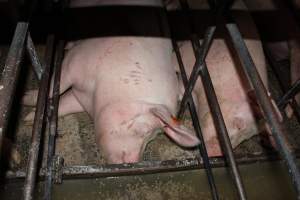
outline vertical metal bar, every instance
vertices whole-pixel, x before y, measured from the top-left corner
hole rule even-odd
[[[209,159],[205,145],[203,135],[200,126],[198,117],[197,112],[194,101],[191,94],[189,96],[189,103],[188,101],[189,109],[192,118],[193,124],[194,127],[197,135],[200,140],[199,148],[200,154],[203,160],[204,168],[205,168],[208,180],[211,190],[211,194],[214,200],[218,200],[219,198],[217,189],[215,183]],[[172,41],[174,50],[175,51],[179,66],[183,83],[186,91],[188,84],[188,79],[185,71],[183,62],[180,53],[177,43],[174,41]]]
[[[20,64],[22,60],[24,44],[27,33],[28,27],[28,23],[19,22],[16,27],[14,35],[8,54],[2,74],[0,82],[0,156],[1,154],[3,138],[5,134],[7,128],[9,116],[14,96],[15,91],[20,70]]]
[[[63,58],[64,48],[64,42],[60,41],[56,49],[56,53],[54,67],[55,70],[53,88],[53,95],[51,101],[50,99],[49,108],[50,113],[49,128],[48,153],[47,158],[47,171],[45,184],[45,188],[44,199],[46,200],[50,200],[51,198],[52,187],[53,173],[53,157],[55,150],[55,142],[57,130],[58,111],[59,101],[59,95],[61,70],[61,66]]]
[[[31,61],[33,68],[34,71],[38,79],[38,80],[42,80],[41,79],[43,72],[43,67],[37,54],[31,37],[30,33],[28,33],[26,44],[27,52]]]
[[[202,158],[208,181],[211,190],[212,199],[217,200],[219,199],[219,197],[214,178],[211,166],[207,152],[202,132],[200,126],[198,117],[197,112],[194,101],[192,97],[191,93],[190,93],[188,101],[189,109],[195,131],[200,141],[199,148],[200,154]],[[180,53],[178,46],[175,40],[172,40],[173,47],[176,55],[179,66],[182,79],[185,90],[187,90],[188,83],[188,79],[185,71],[183,62]],[[165,13],[162,17],[163,20],[165,25],[168,30],[167,32],[172,36],[172,32],[170,29],[170,25],[169,25],[167,16],[166,15],[167,11],[165,8]],[[204,49],[203,52],[203,59],[206,57],[207,53]],[[209,37],[207,39],[209,42]],[[209,43],[208,41],[208,45],[209,47]]]
[[[205,59],[209,49],[216,27],[214,26],[210,26],[207,30],[204,37],[203,41],[202,48],[197,51],[197,57],[194,67],[193,65],[193,70],[190,76],[189,83],[186,89],[181,102],[180,109],[177,115],[179,119],[180,118],[183,116],[186,106],[188,99],[193,89],[199,74],[201,67],[200,67],[203,63]],[[196,37],[194,34],[193,37]]]
[[[218,101],[209,73],[207,69],[206,62],[204,61],[201,67],[200,74],[204,89],[214,122],[217,131],[221,146],[222,150],[225,155],[231,171],[233,176],[234,182],[238,192],[239,197],[243,200],[246,199],[246,195],[244,187],[241,178],[240,173],[235,160],[230,140],[221,110]],[[195,56],[199,55],[198,49],[201,49],[199,41],[197,38],[193,38],[192,42],[195,54]]]
[[[29,200],[33,199],[33,193],[34,191],[37,172],[38,157],[40,148],[42,130],[43,128],[43,124],[45,113],[46,103],[48,95],[50,78],[50,73],[54,41],[54,36],[49,36],[47,40],[47,44],[45,58],[45,70],[43,74],[39,89],[36,109],[32,133],[32,141],[31,146],[29,152],[29,160],[27,168],[27,172],[25,180],[23,195],[24,200]]]
[[[298,198],[300,200],[300,176],[299,171],[296,164],[294,155],[293,155],[288,143],[284,137],[284,131],[278,119],[278,117],[267,94],[267,92],[259,75],[251,57],[240,33],[236,24],[230,23],[225,25],[230,35],[235,48],[238,54],[245,72],[255,91],[256,97],[261,108],[262,109],[269,127],[275,140],[278,149],[286,164],[293,183],[297,192]]]
[[[196,82],[199,75],[200,74],[202,78],[201,78],[211,111],[216,127],[220,141],[221,147],[229,162],[229,166],[231,170],[236,188],[237,188],[240,199],[246,199],[246,196],[243,184],[241,180],[240,174],[235,161],[231,144],[220,108],[217,99],[211,80],[211,79],[206,66],[205,59],[209,49],[216,27],[212,26],[208,27],[205,33],[202,45],[201,47],[197,36],[195,32],[195,23],[193,23],[192,16],[188,14],[189,6],[186,0],[180,0],[181,5],[185,13],[188,17],[188,22],[192,31],[192,42],[195,55],[196,61],[191,74],[189,82],[182,100],[178,116],[182,116],[185,109],[186,103],[194,87]]]

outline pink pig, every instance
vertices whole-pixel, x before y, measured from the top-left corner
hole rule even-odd
[[[262,131],[264,127],[262,119],[262,115],[255,98],[253,89],[247,80],[246,74],[244,73],[240,62],[238,56],[231,43],[229,35],[218,27],[216,36],[211,45],[206,59],[207,67],[211,77],[218,100],[233,148],[237,147],[240,143],[248,139]],[[197,103],[200,124],[202,129],[203,135],[209,156],[221,156],[222,154],[216,130],[200,77],[196,83],[194,90],[195,100]],[[249,14],[245,13],[240,13],[235,16],[242,35],[251,35],[250,39],[246,38],[245,42],[259,73],[262,80],[267,88],[267,80],[266,63],[260,39],[255,26]],[[182,41],[178,43],[185,68],[189,77],[195,62],[195,58],[191,43],[190,41]],[[175,54],[173,58],[174,65],[178,65]]]
[[[66,115],[72,113],[87,111],[94,122],[95,131],[97,142],[108,163],[130,163],[139,161],[147,143],[157,135],[158,129],[162,128],[168,136],[181,146],[190,147],[198,145],[199,141],[192,131],[185,127],[173,117],[176,113],[179,95],[178,81],[175,70],[172,64],[172,48],[170,39],[138,37],[107,37],[82,40],[67,45],[68,51],[63,61],[62,68],[60,91],[61,95],[59,106],[59,115]],[[32,98],[36,98],[36,91],[30,91],[22,98],[25,104],[33,103]],[[30,113],[26,120],[32,119],[34,113]]]

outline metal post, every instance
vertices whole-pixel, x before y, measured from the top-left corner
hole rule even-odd
[[[28,27],[28,23],[19,22],[16,27],[14,35],[8,54],[2,74],[0,82],[0,156],[1,154],[3,138],[5,134],[7,128],[9,116],[13,100],[18,78],[20,70],[20,64],[22,60],[23,56],[23,52],[24,44],[27,33]]]
[[[213,175],[209,159],[204,141],[203,135],[200,126],[198,117],[197,112],[194,101],[191,94],[190,93],[188,102],[189,108],[190,113],[192,118],[194,128],[197,135],[201,142],[199,145],[199,150],[203,160],[204,168],[205,168],[209,184],[211,189],[211,193],[214,200],[218,200],[219,198],[218,194]],[[175,51],[179,66],[183,83],[186,91],[188,84],[188,80],[184,67],[180,53],[177,43],[173,41],[174,52]]]
[[[42,79],[40,85],[38,96],[36,109],[32,133],[32,141],[31,146],[29,152],[29,161],[27,169],[27,173],[24,186],[23,197],[24,200],[29,200],[33,199],[33,193],[34,191],[37,172],[38,157],[40,148],[41,138],[45,113],[46,103],[48,95],[50,78],[50,72],[52,59],[54,40],[54,36],[49,36],[47,40],[47,45],[45,57],[45,70],[42,76]]]
[[[188,18],[189,25],[193,34],[192,35],[192,42],[196,60],[194,67],[190,76],[189,82],[187,86],[182,100],[180,109],[177,116],[181,117],[183,115],[185,108],[186,104],[198,78],[199,74],[203,77],[201,78],[211,111],[213,119],[215,123],[217,131],[220,140],[221,147],[228,160],[229,164],[233,177],[236,188],[237,188],[240,199],[246,199],[246,195],[239,171],[234,158],[233,151],[224,120],[220,109],[214,89],[212,84],[211,79],[206,66],[205,59],[209,49],[216,27],[212,26],[208,27],[205,33],[204,39],[201,47],[197,36],[195,32],[195,25],[192,20],[192,16],[188,14],[189,6],[186,0],[180,0],[181,5],[185,13]]]
[[[59,103],[60,78],[61,74],[61,66],[63,58],[64,48],[64,42],[60,41],[56,49],[55,61],[54,66],[55,72],[54,79],[53,88],[49,88],[53,90],[53,95],[48,107],[50,112],[49,127],[48,153],[47,158],[47,173],[46,177],[45,188],[44,199],[46,200],[50,200],[51,198],[52,187],[53,171],[53,157],[55,150],[55,142],[57,130],[58,111]]]
[[[180,110],[177,116],[180,119],[184,113],[187,102],[189,106],[189,109],[195,131],[200,141],[199,148],[200,154],[203,160],[203,165],[205,169],[208,181],[211,191],[212,199],[217,200],[219,199],[218,192],[215,183],[214,177],[212,171],[210,162],[205,145],[203,135],[200,126],[196,108],[191,93],[185,97],[186,99],[187,100],[181,102]],[[178,46],[175,40],[172,40],[173,47],[176,55],[180,70],[181,76],[185,90],[186,92],[188,84],[188,80],[184,67]],[[165,14],[161,19],[166,21],[166,25],[168,29],[167,33],[168,32],[172,35],[171,31],[169,31],[170,27],[166,16]],[[211,38],[210,35],[207,35],[207,46],[209,46]],[[207,53],[204,49],[202,56],[203,54],[203,59],[206,57]],[[166,8],[164,12],[167,12]],[[213,30],[212,33],[213,35]]]
[[[232,23],[227,23],[226,27],[231,37],[234,46],[237,52],[240,59],[245,72],[246,72],[249,81],[252,85],[254,89],[256,97],[261,108],[262,109],[267,122],[270,129],[277,145],[277,147],[282,157],[283,157],[288,168],[288,171],[292,179],[292,181],[297,191],[298,199],[300,199],[300,176],[299,171],[296,164],[294,155],[293,155],[288,143],[284,137],[284,132],[283,128],[280,123],[278,117],[270,100],[267,94],[267,90],[264,86],[251,57],[240,33],[236,24]]]
[[[230,140],[224,120],[217,98],[206,64],[204,60],[202,65],[199,67],[200,69],[201,80],[203,84],[204,89],[214,122],[218,135],[222,150],[225,155],[232,173],[234,182],[238,192],[240,199],[244,200],[246,197],[245,191],[237,165],[234,156],[233,151]],[[192,42],[195,55],[197,61],[199,54],[200,56],[199,50],[201,49],[200,44],[198,39],[194,37]],[[189,78],[192,79],[193,77]],[[194,75],[197,76],[199,75]]]

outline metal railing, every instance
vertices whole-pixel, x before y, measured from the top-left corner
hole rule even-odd
[[[19,22],[17,26],[15,33],[7,58],[0,85],[0,150],[8,122],[11,105],[18,78],[19,71],[25,45],[29,56],[40,83],[37,105],[32,133],[32,141],[29,154],[29,159],[27,172],[21,172],[8,174],[7,177],[14,178],[25,178],[24,197],[25,200],[33,199],[37,174],[45,178],[45,188],[44,199],[51,200],[52,186],[53,182],[61,182],[63,177],[85,176],[114,176],[135,174],[154,173],[169,171],[203,168],[205,169],[211,190],[212,199],[220,199],[218,194],[211,167],[228,166],[235,184],[240,199],[246,199],[246,194],[239,171],[237,164],[242,161],[235,159],[225,123],[211,79],[206,66],[205,59],[214,35],[215,30],[219,27],[215,25],[208,27],[203,41],[200,46],[199,40],[195,34],[191,35],[191,39],[196,59],[191,76],[188,79],[184,69],[183,62],[176,41],[172,41],[178,61],[185,90],[178,115],[178,118],[182,116],[188,106],[192,119],[195,130],[201,142],[199,149],[202,159],[191,159],[179,161],[150,161],[132,164],[93,166],[83,166],[63,167],[61,158],[54,155],[55,149],[55,141],[57,129],[57,114],[59,98],[59,86],[60,74],[64,43],[59,41],[55,52],[54,72],[53,97],[49,100],[48,95],[55,44],[53,35],[47,39],[47,48],[45,57],[45,61],[41,63],[38,58],[32,41],[28,32],[28,23]],[[223,25],[227,30],[250,83],[253,87],[258,101],[270,129],[274,137],[279,152],[286,164],[287,168],[297,192],[299,200],[300,188],[300,178],[299,171],[295,162],[295,158],[287,142],[284,137],[285,132],[279,120],[269,97],[236,24],[227,20],[229,13],[227,13]],[[225,159],[220,162],[220,160],[209,159],[207,153],[196,110],[191,93],[199,76],[200,76],[211,111]],[[38,161],[42,132],[47,114],[50,114],[47,121],[49,128],[49,133],[47,163],[47,168],[42,170],[38,168]]]

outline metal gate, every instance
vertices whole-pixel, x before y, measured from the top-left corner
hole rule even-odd
[[[270,99],[250,55],[238,28],[231,15],[226,1],[210,1],[211,11],[215,17],[212,24],[207,29],[201,45],[195,32],[191,37],[192,44],[196,60],[190,78],[187,77],[176,40],[172,41],[180,68],[182,79],[185,87],[185,91],[177,118],[181,118],[187,107],[190,112],[195,130],[201,142],[199,149],[202,159],[174,160],[165,161],[145,162],[130,164],[95,166],[82,166],[64,167],[62,158],[54,154],[55,137],[57,130],[60,76],[61,66],[64,50],[64,41],[55,42],[55,38],[52,34],[47,40],[45,59],[42,63],[38,57],[28,29],[30,22],[18,22],[6,61],[0,85],[0,149],[2,149],[3,141],[12,107],[12,101],[19,76],[20,64],[24,56],[24,50],[28,53],[37,76],[40,81],[39,91],[32,134],[32,141],[29,154],[29,161],[27,171],[8,175],[8,177],[25,177],[24,200],[33,199],[33,196],[37,174],[45,178],[45,184],[44,199],[51,199],[52,184],[62,182],[62,177],[95,176],[116,176],[132,174],[141,174],[202,168],[206,170],[207,177],[211,190],[212,199],[219,199],[218,191],[215,184],[212,167],[219,166],[228,166],[240,199],[247,199],[246,192],[239,172],[238,163],[251,162],[251,159],[241,160],[235,159],[224,120],[205,60],[207,54],[214,36],[215,30],[221,27],[226,28],[247,76],[249,83],[253,86],[257,100],[276,142],[277,147],[281,157],[284,161],[297,194],[300,200],[300,176],[293,153],[284,137],[285,131],[278,118]],[[191,94],[199,75],[203,85],[225,158],[221,159],[209,158],[206,149],[194,102]],[[49,131],[47,169],[39,169],[37,164],[39,155],[43,122],[48,122]],[[198,22],[193,22],[188,11],[189,7],[187,2],[183,0],[181,6],[185,12],[187,21],[190,25],[191,31]],[[131,3],[163,7],[162,1],[127,1]],[[295,95],[297,83],[283,98],[281,105]],[[54,68],[54,88],[49,88],[52,64]],[[111,3],[111,1],[98,1],[99,6]],[[49,89],[53,90],[53,98],[48,100]],[[69,4],[70,7],[88,6],[79,4]],[[125,1],[113,1],[117,4],[126,4]],[[269,158],[258,158],[262,160]]]

